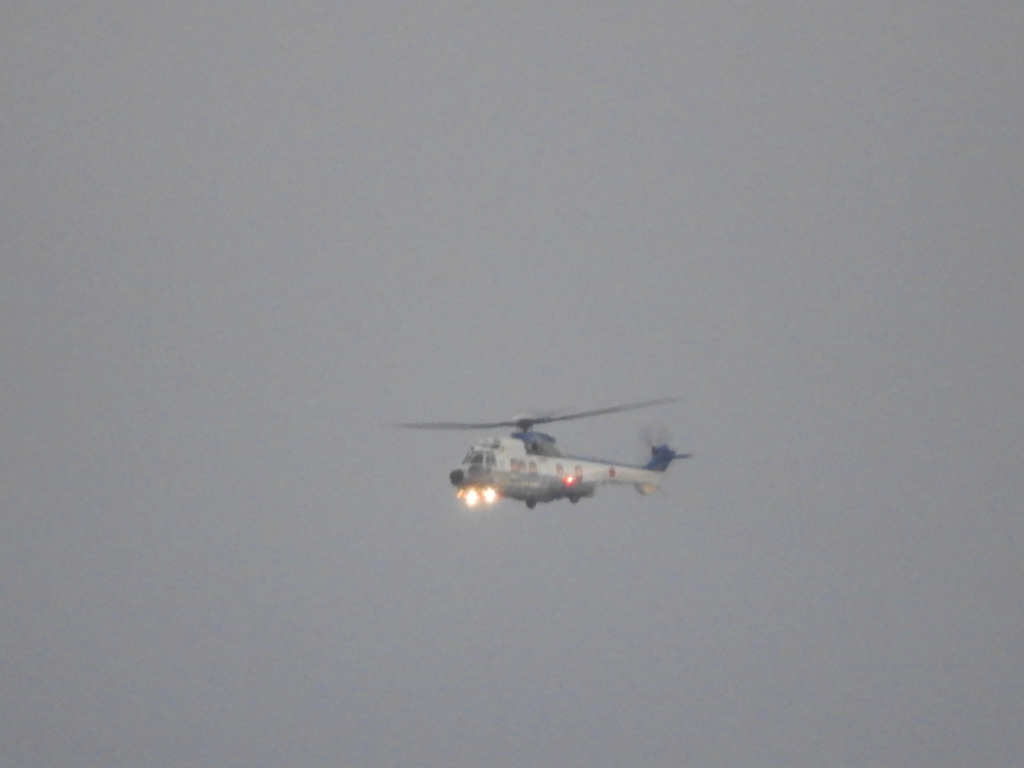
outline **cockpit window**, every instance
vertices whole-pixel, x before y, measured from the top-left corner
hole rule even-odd
[[[484,460],[484,456],[483,453],[475,451],[471,451],[464,460],[464,463],[475,464],[482,464]]]

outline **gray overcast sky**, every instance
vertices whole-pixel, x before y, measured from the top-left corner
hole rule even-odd
[[[1024,364],[1024,6],[1017,2],[561,3],[8,2],[0,13],[0,756],[3,766],[768,766],[1016,766],[1024,752]],[[476,434],[399,432],[377,426],[392,421],[500,419],[533,408],[591,408],[678,393],[682,403],[552,429],[570,451],[639,460],[641,426],[664,425],[695,459],[672,468],[661,496],[610,488],[578,506],[501,503],[484,515],[459,508],[446,477]]]

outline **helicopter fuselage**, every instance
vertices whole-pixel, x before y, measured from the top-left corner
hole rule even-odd
[[[482,503],[491,503],[502,497],[523,501],[532,509],[537,503],[568,499],[575,504],[580,498],[593,496],[598,486],[605,484],[633,484],[642,494],[655,491],[671,459],[682,457],[666,447],[655,449],[652,461],[644,467],[621,464],[602,460],[562,455],[554,446],[555,439],[540,432],[518,432],[507,438],[488,438],[477,443],[469,450],[460,466],[451,472],[450,480],[458,490],[456,495],[470,506]]]

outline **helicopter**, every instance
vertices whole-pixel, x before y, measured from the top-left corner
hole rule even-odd
[[[604,415],[676,402],[679,398],[666,398],[567,414],[540,416],[521,415],[510,420],[478,423],[449,422],[401,423],[392,425],[400,428],[426,430],[469,430],[511,427],[517,429],[507,438],[489,437],[475,443],[469,450],[458,467],[451,471],[449,478],[456,491],[456,497],[470,507],[493,504],[502,498],[523,501],[530,510],[539,503],[567,499],[575,505],[581,498],[593,497],[599,485],[632,485],[642,494],[650,494],[656,490],[668,467],[674,460],[690,458],[692,454],[677,453],[665,443],[651,446],[651,459],[642,465],[632,465],[598,459],[564,455],[555,446],[556,439],[549,434],[533,430],[537,425]]]

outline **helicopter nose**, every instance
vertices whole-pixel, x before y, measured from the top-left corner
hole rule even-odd
[[[450,480],[453,485],[457,486],[461,484],[464,478],[464,472],[460,469],[454,469],[450,474]]]

